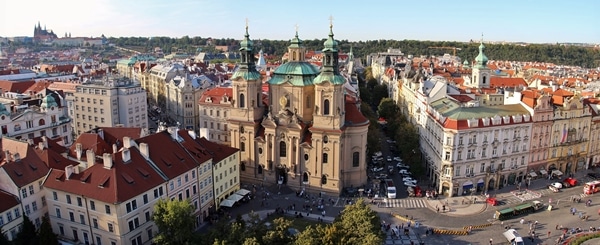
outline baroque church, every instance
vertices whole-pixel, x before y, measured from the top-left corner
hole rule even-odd
[[[231,77],[233,90],[232,107],[228,121],[232,147],[240,148],[240,173],[242,181],[258,184],[286,186],[297,191],[302,190],[337,195],[341,194],[346,187],[359,187],[367,183],[367,137],[369,122],[360,111],[360,100],[357,94],[346,87],[347,80],[339,73],[338,44],[333,35],[333,25],[330,25],[329,37],[324,44],[322,64],[320,69],[304,59],[306,50],[298,36],[298,31],[288,47],[289,60],[274,71],[268,81],[268,95],[264,94],[261,74],[256,70],[255,52],[253,44],[249,37],[247,25],[245,36],[240,45],[241,57],[238,70]]]

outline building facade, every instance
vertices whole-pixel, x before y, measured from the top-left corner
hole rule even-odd
[[[211,89],[206,90],[198,101],[199,109],[199,121],[201,129],[200,134],[211,141],[222,144],[230,145],[230,140],[228,126],[228,115],[231,111],[233,100],[233,89],[229,87],[216,87]]]
[[[73,127],[77,135],[97,127],[111,127],[118,126],[148,128],[147,105],[146,93],[139,84],[125,78],[115,79],[111,78],[103,80],[93,80],[78,86],[75,93]]]
[[[288,51],[288,62],[278,67],[273,73],[268,83],[269,89],[269,99],[268,108],[263,107],[261,75],[255,69],[254,48],[246,27],[246,34],[241,43],[241,58],[238,70],[232,75],[233,105],[228,122],[232,147],[240,148],[241,174],[243,179],[253,182],[264,182],[288,186],[297,190],[306,189],[339,195],[345,187],[366,185],[366,139],[368,128],[368,121],[358,109],[359,101],[355,95],[348,93],[344,86],[346,79],[339,74],[338,60],[338,46],[331,29],[323,50],[323,64],[320,70],[305,60],[305,49],[297,34],[291,41]]]
[[[184,129],[198,132],[199,128],[201,127],[199,119],[199,108],[198,101],[200,100],[203,91],[212,86],[212,82],[209,80],[202,80],[207,76],[192,76],[186,72],[183,73],[176,76],[165,83],[166,88],[165,89],[166,113],[168,117],[181,125]]]
[[[23,222],[23,218],[20,212],[21,212],[19,199],[18,197],[0,189],[0,200],[3,200],[0,204],[0,227],[1,235],[5,237],[10,241],[15,239],[21,226]]]

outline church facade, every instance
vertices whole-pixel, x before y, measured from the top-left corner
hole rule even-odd
[[[338,195],[342,193],[345,187],[359,187],[367,183],[366,145],[369,122],[360,111],[360,100],[357,94],[349,89],[346,79],[339,73],[338,44],[335,40],[331,25],[329,37],[324,44],[322,65],[320,69],[305,60],[305,51],[297,31],[288,48],[289,60],[274,71],[268,83],[268,95],[263,92],[261,75],[256,71],[253,41],[249,40],[248,28],[241,44],[241,58],[238,70],[231,76],[233,95],[231,112],[228,120],[231,146],[240,149],[240,173],[242,181],[268,185],[275,184],[289,187],[298,191],[302,190]]]

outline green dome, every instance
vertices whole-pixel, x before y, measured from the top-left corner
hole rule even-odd
[[[282,84],[288,82],[295,86],[305,86],[313,84],[313,80],[319,73],[318,68],[311,64],[307,62],[295,62],[294,61],[283,64],[276,69],[272,75],[271,79],[269,80],[269,84],[277,85]]]
[[[480,68],[484,68],[487,67],[488,58],[487,57],[484,53],[485,46],[484,46],[482,42],[479,47],[479,52],[478,56],[475,58],[476,64],[476,66]]]
[[[329,37],[324,43],[324,47],[323,51],[337,51],[338,44],[336,40],[335,42],[334,35],[332,29],[332,25],[330,25],[330,30]]]
[[[290,44],[289,48],[300,48],[302,45],[302,41],[298,36],[298,32],[296,31],[295,37],[291,40],[291,44]]]
[[[58,105],[54,98],[49,94],[42,99],[41,107],[44,108],[58,107]]]
[[[252,51],[253,47],[253,43],[249,38],[248,28],[246,25],[246,29],[245,38],[241,41],[240,46],[241,46],[240,51],[246,50],[248,51]]]

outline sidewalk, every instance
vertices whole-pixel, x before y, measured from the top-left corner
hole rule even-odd
[[[335,217],[325,215],[325,216],[318,214],[312,213],[309,215],[307,217],[305,212],[302,212],[302,218],[317,221],[319,221],[319,217],[323,222],[328,223],[332,223],[335,219]],[[267,210],[263,210],[255,211],[253,213],[258,216],[259,220],[263,220],[267,218],[275,213],[275,209],[271,209]],[[245,221],[249,221],[251,218],[249,213],[242,215],[242,219]],[[289,211],[291,212],[286,212],[285,215],[289,217],[294,217],[294,213],[292,213],[297,211]],[[231,219],[230,222],[235,220],[236,219]]]
[[[463,216],[474,215],[479,214],[485,211],[487,207],[487,203],[479,198],[476,203],[471,203],[471,197],[463,196],[457,197],[444,197],[436,199],[426,199],[427,207],[436,213],[439,207],[439,214],[450,216]],[[444,205],[446,209],[444,213],[443,209]]]

